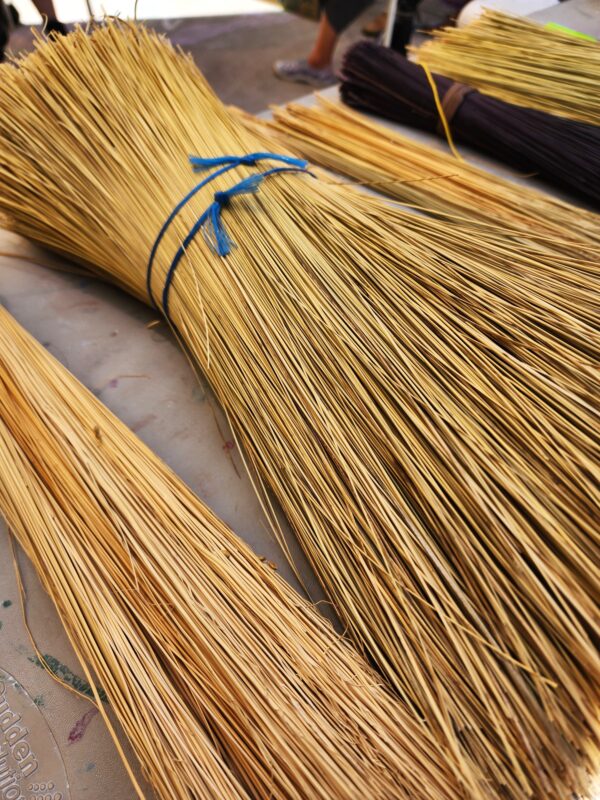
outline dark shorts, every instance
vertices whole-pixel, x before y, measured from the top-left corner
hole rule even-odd
[[[373,0],[320,0],[321,10],[324,11],[331,25],[336,32],[340,33],[352,23],[356,17],[360,15],[368,6],[372,4]],[[419,4],[419,0],[399,0],[397,8],[397,12],[398,16],[411,17]],[[445,0],[450,5],[456,5],[460,7],[465,4],[465,0]]]
[[[337,33],[341,32],[351,24],[374,0],[321,0],[321,8],[325,13],[330,24]]]

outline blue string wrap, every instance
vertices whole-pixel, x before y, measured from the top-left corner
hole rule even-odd
[[[240,156],[221,156],[214,158],[204,158],[193,156],[189,156],[189,161],[193,168],[193,172],[200,172],[215,167],[226,165],[239,166],[243,165],[248,166],[254,166],[259,160],[276,160],[291,166],[305,168],[308,162],[289,156],[265,152],[258,152]]]
[[[228,205],[233,197],[243,194],[252,194],[256,193],[265,177],[282,172],[308,172],[306,161],[288,156],[265,152],[259,152],[239,156],[227,155],[214,158],[205,158],[190,156],[189,160],[194,172],[200,172],[217,167],[216,171],[210,174],[194,187],[188,193],[175,207],[159,231],[150,253],[147,269],[146,287],[148,296],[153,307],[158,308],[152,292],[152,271],[155,258],[159,245],[172,222],[187,203],[205,186],[221,175],[239,166],[252,166],[263,160],[274,160],[282,162],[288,166],[274,168],[247,177],[226,191],[215,192],[212,203],[198,219],[178,249],[166,275],[162,296],[162,306],[164,314],[168,318],[168,306],[169,290],[177,267],[187,248],[198,232],[202,229],[205,240],[218,255],[225,256],[229,254],[234,244],[223,227],[221,219],[222,209]]]

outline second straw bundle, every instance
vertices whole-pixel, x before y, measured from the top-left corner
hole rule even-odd
[[[572,791],[585,791],[600,741],[598,663],[598,528],[594,516],[600,497],[597,386],[600,340],[594,314],[593,270],[549,270],[539,251],[503,239],[501,235],[406,214],[368,196],[301,174],[270,174],[255,195],[226,193],[243,178],[247,191],[258,189],[254,175],[278,163],[235,162],[183,206],[159,243],[149,283],[153,299],[167,301],[171,319],[214,388],[259,475],[275,493],[354,639],[374,660],[416,718],[434,735],[468,797],[562,800]],[[109,27],[88,37],[79,32],[1,71],[0,112],[0,204],[20,232],[95,266],[98,272],[148,301],[148,259],[166,218],[195,185],[187,160],[190,153],[216,158],[266,151],[267,144],[243,129],[218,102],[193,65],[144,30]],[[236,247],[223,259],[209,245],[227,242],[218,216]],[[193,241],[188,235],[209,208],[212,222]]]
[[[399,133],[342,104],[318,97],[316,105],[308,106],[298,103],[273,108],[273,120],[269,122],[251,115],[242,114],[243,123],[251,130],[269,135],[310,161],[348,176],[406,204],[450,221],[502,225],[505,233],[517,241],[535,241],[551,250],[559,250],[575,270],[589,259],[590,272],[600,256],[600,216],[523,185],[518,185]]]
[[[418,62],[429,66],[432,71],[477,88],[482,92],[510,103],[593,124],[600,125],[600,94],[598,87],[600,76],[600,43],[573,31],[544,27],[532,21],[488,10],[480,18],[463,28],[447,28],[433,32],[433,39],[415,51]]]
[[[533,174],[594,203],[596,208],[600,203],[600,127],[509,104],[436,74],[432,78],[436,86],[453,139],[458,144],[467,144],[527,174]],[[417,64],[390,50],[372,42],[361,41],[349,48],[344,57],[341,90],[343,101],[352,106],[414,127],[446,136],[432,89],[425,71]]]
[[[426,731],[378,683],[376,675],[325,620],[238,539],[139,440],[0,307],[0,509],[33,562],[60,615],[92,687],[97,676],[158,800],[352,800],[365,796],[377,800],[453,800],[459,790]],[[130,770],[138,798],[145,797]],[[98,706],[110,727],[110,722],[97,695]]]

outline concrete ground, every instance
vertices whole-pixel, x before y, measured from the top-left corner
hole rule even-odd
[[[273,75],[272,65],[275,60],[305,57],[311,49],[317,28],[316,22],[286,13],[282,14],[244,16],[224,18],[172,21],[160,23],[160,27],[167,32],[172,41],[192,53],[197,63],[219,96],[225,103],[237,105],[250,112],[257,112],[273,104],[284,103],[309,92],[311,87],[283,82]],[[360,37],[362,25],[386,3],[380,1],[358,19],[343,35],[338,50],[338,59],[349,44]]]

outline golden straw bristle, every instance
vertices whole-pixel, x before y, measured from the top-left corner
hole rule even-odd
[[[363,661],[323,618],[205,507],[164,464],[0,308],[0,507],[55,603],[92,686],[98,678],[158,798],[234,799],[249,798],[348,798],[452,798],[459,791],[426,730],[389,695]],[[99,695],[96,703],[110,725]]]
[[[600,72],[600,42],[557,27],[550,28],[524,18],[511,16],[497,11],[485,10],[483,15],[464,27],[449,27],[432,31],[432,39],[418,48],[412,48],[418,62],[429,67],[432,71],[474,87],[483,93],[513,104],[600,126],[600,94],[598,87]]]
[[[597,263],[600,255],[600,216],[536,190],[504,179],[466,162],[459,163],[452,156],[407,137],[337,102],[318,96],[316,107],[293,103],[272,109],[273,119],[268,121],[236,110],[248,130],[274,139],[314,163],[337,172],[404,203],[448,221],[502,225],[504,233],[518,241],[534,242],[569,256],[575,268],[584,259]]]
[[[170,320],[219,397],[251,465],[276,496],[351,635],[384,674],[416,721],[428,731],[461,786],[457,793],[473,800],[564,800],[573,792],[585,793],[598,761],[600,696],[598,643],[600,455],[598,271],[592,256],[572,256],[512,237],[489,225],[465,225],[406,212],[377,197],[309,175],[281,173],[265,179],[257,194],[232,197],[223,212],[223,224],[236,246],[227,257],[219,257],[201,235],[187,245],[170,290]],[[172,210],[198,181],[187,164],[190,153],[210,158],[268,150],[273,141],[246,131],[215,97],[193,63],[143,28],[110,25],[87,36],[79,31],[0,71],[0,209],[11,216],[16,230],[94,267],[99,274],[147,301],[147,262],[157,235]],[[191,229],[219,192],[271,165],[239,166],[203,187],[168,227],[157,252],[151,279],[152,296],[160,302],[171,261]]]

